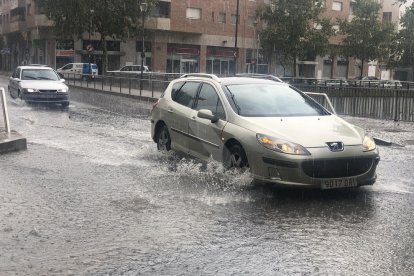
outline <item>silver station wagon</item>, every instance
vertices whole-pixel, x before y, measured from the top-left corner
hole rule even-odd
[[[205,160],[213,159],[223,163],[224,167],[229,168],[235,167],[240,168],[247,167],[255,180],[288,186],[307,187],[326,189],[357,187],[363,185],[372,185],[376,179],[376,168],[380,158],[375,142],[363,129],[348,123],[323,107],[309,96],[295,88],[279,80],[253,77],[231,77],[219,78],[215,75],[203,74],[188,74],[171,82],[151,111],[152,136],[159,150],[175,150]]]

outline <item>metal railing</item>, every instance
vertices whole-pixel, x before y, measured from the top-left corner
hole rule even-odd
[[[5,127],[6,133],[10,134],[8,133],[12,132],[10,130],[10,126],[8,114],[6,99],[5,91],[4,88],[0,88],[1,94],[1,99],[3,115]]]
[[[391,87],[346,86],[340,87],[324,85],[315,81],[317,79],[302,79],[302,81],[291,81],[289,84],[301,90],[317,94],[311,96],[317,101],[327,108],[336,111],[339,115],[344,115],[401,121],[409,121],[414,122],[414,83],[402,82],[402,87],[397,88]],[[156,74],[146,75],[144,79],[140,80],[139,76],[97,76],[86,81],[87,76],[76,74],[64,74],[68,84],[72,85],[117,93],[153,98],[158,98],[165,90],[171,80],[181,76],[178,74]],[[321,94],[326,94],[330,100],[329,104],[324,96],[320,97]],[[143,91],[140,91],[140,81],[143,81]]]

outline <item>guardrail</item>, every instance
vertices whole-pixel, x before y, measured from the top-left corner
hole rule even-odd
[[[1,99],[3,115],[5,127],[6,133],[10,134],[10,127],[8,113],[7,108],[6,97],[4,88],[0,88],[1,95]]]
[[[414,122],[414,83],[404,83],[402,88],[369,87],[361,86],[335,87],[312,83],[295,82],[289,84],[301,90],[318,94],[310,96],[329,109],[335,110],[339,115],[344,115],[401,121],[409,121]],[[91,88],[118,93],[139,96],[157,98],[162,94],[172,79],[179,77],[181,75],[173,74],[159,74],[155,76],[147,75],[142,80],[138,77],[112,76],[100,76],[86,81],[81,79],[87,77],[77,74],[64,74],[68,84],[82,87]],[[319,97],[321,93],[327,95],[331,102],[329,104],[325,97]],[[143,81],[143,87],[144,91],[140,91],[140,81]]]

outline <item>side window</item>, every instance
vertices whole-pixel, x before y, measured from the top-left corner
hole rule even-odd
[[[17,68],[14,72],[12,76],[14,78],[19,78],[20,80],[20,73],[21,69],[19,68]]]
[[[177,91],[180,90],[181,87],[183,86],[184,82],[178,82],[174,84],[173,85],[171,93],[171,97],[174,101]]]
[[[181,89],[176,92],[173,98],[174,101],[178,103],[191,108],[193,105],[197,92],[198,88],[200,84],[199,82],[186,82],[181,88]]]
[[[214,87],[208,84],[203,84],[203,85],[200,91],[197,101],[196,110],[205,109],[211,110],[215,116],[219,117],[221,119],[225,119],[225,114],[223,106],[221,101]]]
[[[69,64],[65,66],[61,69],[63,70],[67,70],[72,69],[73,65],[74,64]]]

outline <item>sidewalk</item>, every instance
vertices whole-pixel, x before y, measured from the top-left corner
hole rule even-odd
[[[27,143],[26,138],[25,138],[18,133],[14,131],[10,131],[12,132],[7,134],[4,128],[0,128],[0,154],[1,154],[14,151],[25,150],[27,149]]]

